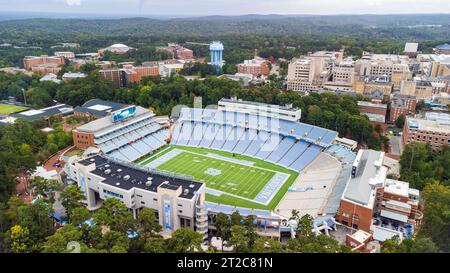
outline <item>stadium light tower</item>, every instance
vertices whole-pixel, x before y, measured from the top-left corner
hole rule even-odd
[[[224,48],[222,42],[218,41],[213,41],[210,45],[210,52],[211,60],[211,64],[214,68],[216,72],[216,73],[220,73],[221,70],[223,65],[222,57],[222,53]]]

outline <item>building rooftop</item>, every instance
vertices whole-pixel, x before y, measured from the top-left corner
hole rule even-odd
[[[89,113],[96,116],[106,116],[113,112],[123,108],[127,106],[127,105],[119,103],[107,101],[99,99],[91,99],[83,104],[82,106],[78,106],[75,108],[75,112],[80,112]]]
[[[445,113],[427,112],[424,118],[408,118],[408,127],[411,129],[417,129],[423,131],[435,132],[444,133],[450,133],[450,114]]]
[[[128,191],[133,188],[137,188],[149,191],[156,192],[158,187],[175,190],[182,186],[182,191],[179,197],[188,199],[192,199],[198,190],[202,187],[203,183],[193,181],[187,177],[184,178],[166,173],[138,167],[136,165],[123,163],[109,158],[98,155],[81,161],[79,163],[86,166],[90,165],[94,163],[96,168],[91,173],[103,178],[102,183]]]
[[[397,180],[390,179],[386,179],[385,184],[384,191],[389,193],[401,196],[408,197],[409,195],[409,183]]]
[[[289,106],[282,106],[270,104],[262,103],[261,102],[247,101],[239,99],[233,99],[235,98],[229,99],[223,98],[218,102],[226,102],[239,104],[250,105],[259,106],[263,107],[280,109],[281,110],[296,111],[299,109],[288,105]]]
[[[373,200],[374,196],[374,189],[376,185],[383,185],[387,172],[387,168],[381,165],[384,156],[383,152],[371,150],[360,150],[357,157],[357,161],[359,162],[355,176],[350,177],[346,188],[343,195],[344,199],[345,199],[364,205],[370,205],[370,200]]]
[[[357,102],[358,106],[360,106],[375,107],[380,108],[387,109],[387,104],[376,103],[365,101],[359,101]]]
[[[10,115],[15,118],[20,118],[28,120],[36,120],[45,117],[56,115],[65,115],[73,113],[74,109],[70,106],[65,104],[58,104],[53,106],[41,109],[35,110],[30,110]]]
[[[435,47],[436,49],[445,50],[450,50],[450,44],[445,43],[445,44],[438,45]]]

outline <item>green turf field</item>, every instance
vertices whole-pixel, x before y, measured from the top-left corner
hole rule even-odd
[[[205,182],[207,187],[251,199],[255,198],[256,196],[265,185],[274,175],[273,171],[266,170],[209,157],[185,151],[159,166],[158,169],[166,171],[184,174],[192,176],[197,181]],[[212,173],[208,173],[209,169]]]
[[[22,111],[27,110],[27,108],[19,106],[3,104],[0,104],[0,114],[4,114],[7,115]]]
[[[171,159],[158,166],[158,169],[171,172],[193,176],[196,181],[203,181],[209,188],[225,192],[219,196],[206,193],[206,200],[217,203],[259,209],[274,209],[286,192],[290,185],[294,182],[298,175],[298,173],[268,162],[243,155],[237,155],[233,157],[232,153],[202,148],[179,146],[168,146],[157,153],[141,159],[135,162],[140,165],[145,165],[174,149],[182,150],[183,152]],[[247,200],[254,198],[273,176],[276,172],[281,172],[289,175],[288,179],[281,188],[268,205],[265,205]],[[208,156],[208,152],[225,157],[254,162],[254,166],[248,166],[237,163],[219,159]],[[205,173],[208,169],[218,170],[221,174],[215,173],[211,174]],[[239,198],[241,196],[248,199]]]

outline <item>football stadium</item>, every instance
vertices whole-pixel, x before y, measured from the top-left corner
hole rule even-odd
[[[208,230],[208,224],[218,212],[231,213],[238,210],[241,215],[255,215],[261,223],[262,232],[273,232],[265,235],[279,237],[284,221],[288,220],[294,209],[301,214],[311,214],[321,226],[337,212],[355,154],[349,149],[338,143],[337,132],[300,122],[301,112],[291,105],[279,106],[233,99],[223,99],[212,109],[181,107],[177,115],[172,115],[170,124],[158,123],[153,112],[138,106],[127,106],[101,118],[79,127],[73,132],[74,144],[80,148],[96,147],[101,155],[68,165],[75,170],[68,170],[81,187],[90,189],[86,193],[90,209],[94,209],[101,205],[101,200],[111,195],[121,199],[137,214],[142,206],[150,207],[159,213],[161,225],[174,222],[168,226],[195,226],[197,230]],[[185,209],[181,209],[188,195],[190,204]],[[145,198],[138,190],[148,191],[149,196]],[[162,198],[165,203],[149,204],[149,199],[159,203]],[[109,105],[95,105],[105,110]],[[178,220],[169,220],[174,214]],[[152,176],[144,177],[142,172]],[[171,209],[177,205],[179,210]],[[114,171],[111,166],[118,166]],[[99,182],[94,182],[99,177]]]

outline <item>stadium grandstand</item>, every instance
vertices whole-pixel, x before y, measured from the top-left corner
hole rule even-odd
[[[130,106],[118,110],[107,116],[93,121],[79,127],[73,131],[74,144],[79,148],[96,147],[100,149],[106,155],[123,161],[132,162],[158,149],[166,144],[165,140],[169,135],[169,130],[162,127],[159,123],[154,120],[154,113],[144,108],[137,106]],[[117,121],[117,116],[121,116]]]
[[[267,161],[295,171],[300,171],[305,167],[326,148],[331,145],[333,141],[337,136],[337,132],[298,122],[247,113],[227,111],[212,109],[183,108],[172,135],[171,144],[175,145],[201,147],[241,154]]]

